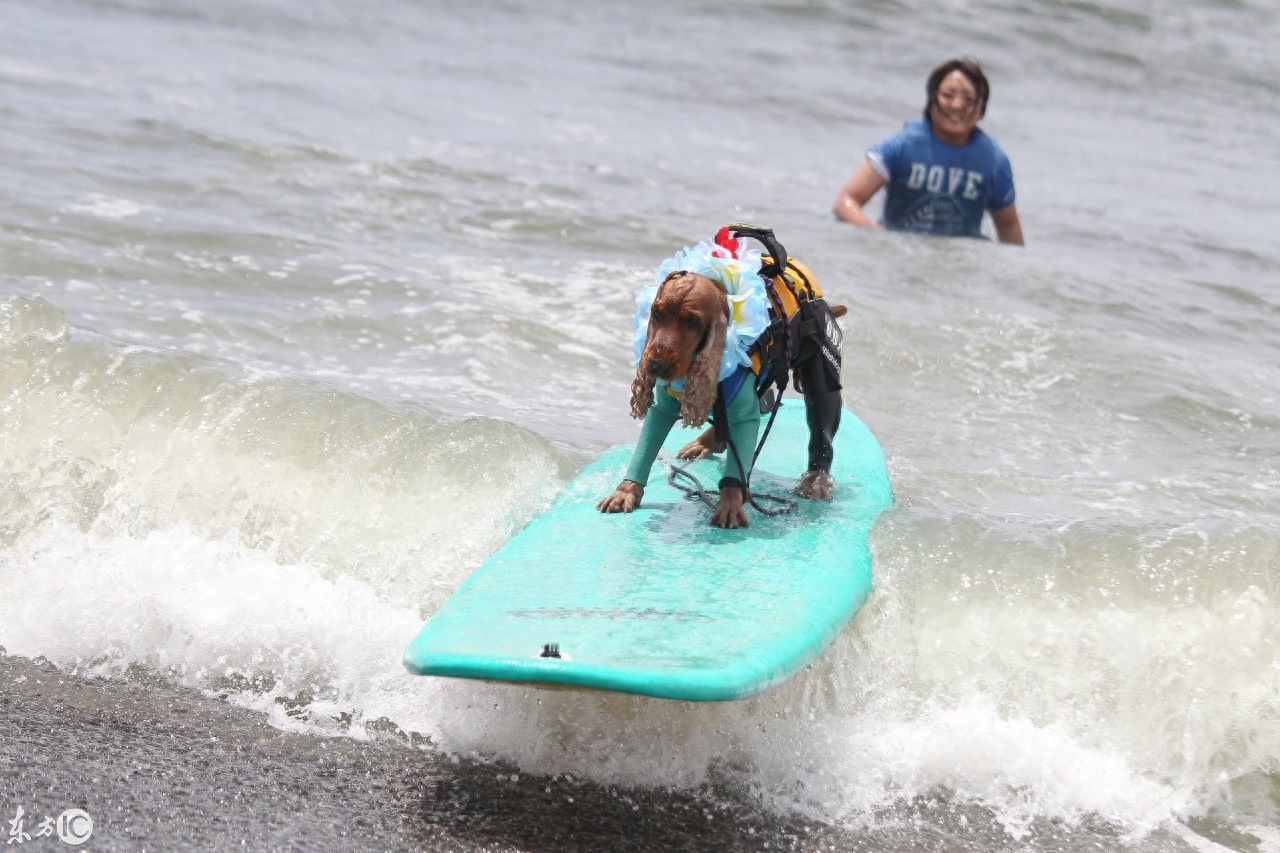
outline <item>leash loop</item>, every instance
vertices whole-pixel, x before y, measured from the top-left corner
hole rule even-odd
[[[716,503],[695,475],[686,470],[693,460],[689,460],[682,466],[678,466],[675,462],[671,462],[671,471],[668,478],[668,483],[679,491],[683,493],[685,500],[696,501],[701,501],[711,508],[715,509]],[[693,486],[687,486],[677,482],[677,475],[686,478],[692,482]]]

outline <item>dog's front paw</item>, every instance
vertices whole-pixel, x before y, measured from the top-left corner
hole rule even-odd
[[[719,499],[709,522],[712,526],[729,529],[746,528],[750,526],[745,509],[744,490],[738,486],[725,486],[720,489]]]
[[[730,529],[748,528],[750,526],[748,517],[744,511],[740,509],[727,511],[718,508],[711,517],[710,524],[719,528]]]
[[[597,505],[597,509],[605,513],[631,512],[640,505],[644,490],[644,485],[625,479],[615,490],[612,494],[601,500]]]
[[[827,501],[831,500],[834,487],[834,481],[828,473],[821,471],[808,471],[801,477],[795,489],[796,494],[806,499]]]
[[[724,444],[717,443],[714,439],[714,430],[708,428],[699,437],[688,443],[676,452],[677,459],[688,460],[708,457],[715,453],[722,452],[725,448]]]

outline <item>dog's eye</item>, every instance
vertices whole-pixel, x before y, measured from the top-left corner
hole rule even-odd
[[[651,309],[650,315],[652,319],[656,320],[661,318],[662,310],[658,306],[654,305]]]
[[[702,326],[700,318],[693,316],[682,318],[682,323],[687,329],[694,330],[700,330]]]

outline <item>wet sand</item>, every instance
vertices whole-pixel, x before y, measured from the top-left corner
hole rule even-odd
[[[564,777],[550,779],[518,774],[514,769],[482,762],[453,762],[433,749],[398,738],[367,742],[290,733],[272,728],[261,715],[187,690],[68,675],[45,663],[0,655],[0,828],[6,832],[19,806],[26,811],[26,831],[34,837],[16,850],[69,849],[54,837],[35,837],[37,822],[73,807],[85,810],[94,820],[93,835],[81,850],[161,851],[227,849],[268,850],[650,850],[861,849],[859,844],[826,828],[788,822],[753,810],[749,803],[710,797],[615,790]]]
[[[0,654],[0,830],[7,841],[19,806],[31,839],[8,850],[171,851],[194,850],[315,851],[692,851],[819,850],[842,851],[1081,851],[1133,850],[1184,853],[1203,848],[1159,831],[1133,847],[1104,825],[1066,827],[1047,822],[1021,841],[1007,836],[986,809],[939,799],[919,802],[906,812],[856,832],[766,812],[747,796],[708,788],[694,793],[613,788],[567,777],[543,778],[483,760],[454,760],[424,742],[395,734],[368,741],[285,732],[270,726],[262,715],[189,690],[155,683],[86,678],[64,673],[47,663]],[[70,808],[84,809],[95,821],[91,838],[78,849],[36,834],[39,823]],[[1254,850],[1257,840],[1228,832],[1220,840],[1238,850]]]

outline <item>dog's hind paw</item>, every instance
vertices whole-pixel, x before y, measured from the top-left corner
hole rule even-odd
[[[821,471],[808,471],[801,477],[795,488],[795,493],[804,498],[812,500],[821,500],[828,501],[832,499],[832,493],[834,489],[834,481],[828,473]]]

